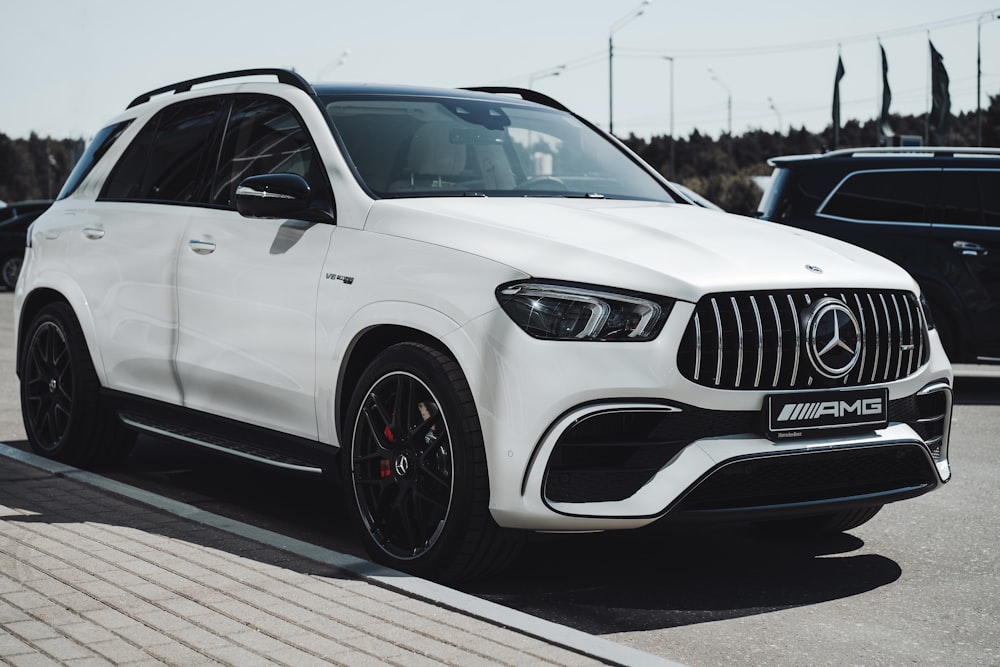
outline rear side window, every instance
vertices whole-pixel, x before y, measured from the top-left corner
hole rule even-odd
[[[945,170],[942,185],[940,223],[945,224],[967,226],[984,226],[1000,227],[1000,171],[976,170]]]
[[[861,221],[897,222],[921,223],[927,221],[927,199],[936,189],[940,170],[903,170],[899,171],[884,171],[856,172],[845,179],[818,212],[822,215]]]
[[[983,205],[983,224],[990,227],[1000,228],[1000,170],[996,171],[988,171],[980,172],[980,182]]]
[[[139,132],[112,172],[102,193],[102,198],[118,200],[136,200],[156,202],[197,202],[199,178],[221,104],[217,97],[174,105],[163,110]]]
[[[238,97],[234,99],[222,144],[218,165],[212,180],[209,203],[234,209],[234,194],[239,182],[250,176],[274,173],[291,173],[304,177],[315,196],[327,191],[319,168],[318,159],[307,132],[298,117],[290,107],[275,98]]]
[[[102,128],[91,142],[69,176],[58,195],[57,199],[63,199],[71,195],[90,172],[94,166],[114,144],[128,126],[132,123],[132,119]]]
[[[943,173],[940,199],[941,205],[939,218],[935,221],[943,224],[967,226],[982,226],[982,205],[980,192],[979,173],[974,171],[961,171],[947,170]]]

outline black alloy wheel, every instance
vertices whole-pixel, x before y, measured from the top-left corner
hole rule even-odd
[[[47,455],[57,452],[65,441],[73,413],[74,393],[74,375],[65,332],[54,319],[44,319],[34,327],[28,344],[22,380],[22,402],[24,418],[32,436],[32,445]]]
[[[452,464],[452,445],[447,422],[440,410],[438,400],[420,379],[404,371],[385,375],[371,388],[361,409],[361,420],[354,444],[353,459],[355,493],[368,531],[379,547],[392,557],[405,560],[421,557],[436,544],[447,521],[452,504],[454,471]]]
[[[23,259],[19,256],[5,259],[0,267],[0,279],[9,290],[14,290],[19,277]]]
[[[99,392],[100,386],[79,324],[71,308],[66,303],[56,302],[43,307],[34,317],[26,331],[20,371],[21,408],[25,429],[32,448],[38,454],[75,465],[85,466],[111,464],[128,454],[135,438],[102,403]]]
[[[514,552],[488,512],[489,488],[482,437],[475,406],[463,374],[453,360],[428,346],[404,343],[389,348],[374,360],[362,377],[351,404],[352,431],[343,466],[348,504],[364,545],[373,559],[392,567],[443,581],[479,575],[503,565]]]

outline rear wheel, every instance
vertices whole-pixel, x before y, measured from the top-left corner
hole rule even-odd
[[[829,513],[764,522],[757,524],[759,528],[770,534],[786,537],[811,537],[820,535],[838,533],[853,529],[865,523],[875,516],[881,509],[882,505],[876,505]]]
[[[361,377],[350,404],[351,430],[342,465],[348,505],[361,539],[373,559],[394,568],[444,581],[480,576],[504,566],[517,552],[517,542],[495,524],[488,510],[489,484],[483,439],[475,406],[465,377],[455,361],[429,346],[404,342],[387,349],[374,360]]]
[[[22,416],[31,447],[38,454],[74,465],[87,466],[111,464],[127,455],[135,438],[103,404],[99,395],[100,386],[80,327],[71,308],[65,303],[57,302],[44,306],[27,327],[23,352],[20,385]]]

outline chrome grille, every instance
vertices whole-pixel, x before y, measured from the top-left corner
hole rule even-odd
[[[778,390],[867,385],[896,380],[913,374],[927,361],[929,354],[924,317],[918,299],[910,292],[883,290],[793,290],[778,292],[750,292],[708,295],[699,301],[686,330],[678,356],[678,367],[685,378],[702,385],[721,389]],[[806,352],[806,339],[802,314],[811,304],[825,296],[838,299],[852,311],[861,329],[862,351],[857,363],[845,377],[831,380],[815,370]]]

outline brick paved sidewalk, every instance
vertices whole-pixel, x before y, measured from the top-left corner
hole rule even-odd
[[[597,665],[619,660],[599,660],[543,640],[384,587],[322,562],[179,516],[13,459],[0,452],[0,662],[15,665],[209,665],[386,665]],[[626,650],[624,664],[661,663],[656,657]]]

